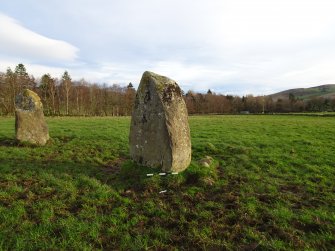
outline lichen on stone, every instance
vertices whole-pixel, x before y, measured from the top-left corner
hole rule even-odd
[[[16,109],[20,109],[24,111],[30,111],[38,109],[42,109],[42,103],[39,96],[34,92],[28,89],[25,89],[21,94],[17,95],[15,101]]]

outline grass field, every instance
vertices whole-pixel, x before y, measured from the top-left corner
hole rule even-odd
[[[130,160],[128,149],[129,117],[109,118],[48,118],[51,141],[46,147],[35,147],[17,144],[14,139],[14,118],[0,118],[0,250],[70,249],[75,250],[105,249],[132,250],[154,249],[229,250],[332,250],[335,246],[335,117],[280,116],[247,116],[208,116],[190,117],[192,141],[192,163],[186,171],[178,175],[146,177],[150,169],[138,166]],[[210,167],[201,167],[199,160],[209,155],[214,159]],[[165,189],[167,193],[158,193]]]

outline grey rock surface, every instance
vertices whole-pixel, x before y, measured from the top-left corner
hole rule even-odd
[[[37,94],[31,90],[25,89],[23,92],[16,96],[15,105],[15,125],[16,139],[21,142],[26,142],[37,145],[45,145],[49,138],[48,126],[47,125],[44,118],[42,102]]]
[[[191,159],[191,144],[187,110],[183,99],[181,90],[176,82],[166,77],[147,71],[143,74],[136,96],[135,104],[132,116],[129,140],[130,142],[130,153],[133,159],[140,164],[156,168],[161,168],[162,171],[169,172],[179,172],[184,170],[189,166]]]

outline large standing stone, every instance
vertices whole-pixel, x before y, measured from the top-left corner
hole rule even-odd
[[[16,139],[21,142],[28,142],[32,144],[41,145],[45,145],[49,138],[48,127],[45,121],[43,111],[43,106],[41,101],[38,95],[34,92],[30,90],[26,89],[23,92],[16,96],[15,105],[15,112],[16,118],[15,123]]]
[[[143,75],[137,91],[134,109],[132,116],[130,132],[130,153],[133,159],[140,164],[155,167],[159,167],[164,171],[168,172],[170,171],[175,172],[184,170],[189,166],[191,159],[191,145],[187,111],[185,103],[183,99],[181,90],[176,82],[166,77],[150,72],[146,71]]]

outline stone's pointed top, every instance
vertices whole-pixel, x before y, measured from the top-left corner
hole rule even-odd
[[[158,74],[150,71],[145,71],[142,76],[141,82],[144,82],[150,80],[148,79],[152,79],[156,85],[158,84],[160,85],[168,83],[170,84],[172,83],[176,84],[176,81],[173,80],[165,76],[161,75]]]
[[[166,79],[170,80],[171,79],[167,77],[150,71],[145,71],[142,76],[155,78],[160,79]]]
[[[38,109],[43,109],[43,106],[40,97],[34,92],[28,89],[24,89],[22,93],[17,96],[15,102],[16,109],[30,111]]]
[[[153,72],[147,71],[146,70],[143,74],[138,90],[140,95],[146,93],[149,89],[154,88],[160,98],[163,102],[168,102],[177,97],[182,97],[182,92],[176,81],[173,80],[165,76],[160,75]],[[143,92],[144,89],[147,89],[147,91]],[[151,85],[151,87],[148,86]]]
[[[143,76],[147,76],[158,77],[165,77],[166,79],[166,77],[155,73],[150,71],[145,71],[143,74]]]
[[[143,74],[143,76],[146,75],[158,75],[156,73],[149,71],[145,71]]]
[[[40,97],[34,92],[28,89],[24,89],[23,94],[23,96],[28,97],[28,96],[33,98],[35,102],[36,101],[40,101]]]

